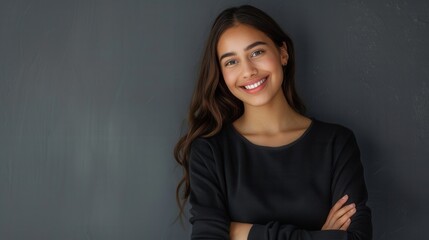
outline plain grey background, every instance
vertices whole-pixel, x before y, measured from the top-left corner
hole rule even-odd
[[[297,64],[297,89],[307,106],[309,115],[325,121],[339,123],[354,130],[360,147],[370,199],[369,204],[373,211],[374,240],[423,239],[429,213],[429,79],[429,2],[424,0],[384,0],[216,1],[131,1],[116,1],[0,0],[0,239],[16,240],[21,239],[188,239],[191,227],[185,218],[185,228],[174,222],[178,210],[175,200],[175,187],[182,173],[175,163],[172,150],[182,131],[203,48],[211,23],[220,11],[227,7],[250,3],[267,12],[290,34],[296,46]]]

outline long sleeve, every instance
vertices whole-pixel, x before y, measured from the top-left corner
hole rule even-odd
[[[197,138],[192,144],[189,157],[190,197],[192,234],[190,239],[230,239],[229,234],[231,221],[253,224],[248,239],[257,240],[372,240],[371,210],[366,206],[367,194],[359,149],[353,132],[347,128],[334,124],[330,124],[313,119],[313,123],[301,137],[293,143],[278,147],[266,147],[253,144],[237,132],[232,125],[227,125],[217,134],[208,138]],[[349,195],[349,203],[355,203],[357,208],[348,231],[332,230],[324,231],[320,230],[332,206],[345,194]]]
[[[310,231],[305,229],[301,229],[293,225],[289,224],[281,224],[277,221],[272,221],[266,224],[253,224],[253,225],[249,233],[248,240],[348,240],[348,233],[345,231],[336,230],[316,231]]]
[[[277,221],[272,221],[266,224],[254,224],[250,231],[248,239],[251,240],[335,240],[372,240],[372,234],[371,211],[366,205],[367,197],[367,190],[365,185],[363,169],[360,159],[360,152],[354,136],[353,132],[346,128],[341,128],[342,134],[339,134],[335,140],[333,152],[334,160],[332,164],[332,176],[331,185],[332,205],[346,193],[350,196],[348,203],[355,202],[357,211],[353,217],[351,224],[347,231],[334,230],[324,231],[310,231],[288,224],[282,224]]]
[[[192,216],[189,220],[192,226],[191,240],[204,239],[229,239],[230,219],[227,210],[226,200],[220,183],[219,172],[215,170],[216,166],[213,152],[210,146],[204,140],[196,139],[192,144],[189,157],[190,177],[190,185],[191,189],[190,196],[190,201],[191,207],[190,212]]]
[[[333,199],[340,199],[344,194],[348,194],[350,197],[348,201],[356,204],[357,212],[353,215],[351,224],[348,230],[348,239],[353,240],[368,240],[372,239],[372,229],[371,212],[369,208],[366,204],[368,197],[367,190],[364,179],[364,172],[360,157],[360,151],[353,132],[347,129],[344,129],[347,133],[337,140],[345,144],[341,144],[338,153],[334,167],[334,172],[332,180],[332,195]]]

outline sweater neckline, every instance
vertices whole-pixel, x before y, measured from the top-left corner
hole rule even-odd
[[[292,146],[302,141],[310,132],[313,128],[314,125],[317,120],[313,117],[308,117],[312,120],[309,126],[304,132],[304,133],[295,140],[287,144],[278,146],[268,146],[256,144],[252,142],[240,133],[235,128],[232,123],[228,123],[229,127],[233,133],[235,135],[241,139],[242,141],[251,146],[255,148],[259,148],[269,150],[278,150],[290,148]]]

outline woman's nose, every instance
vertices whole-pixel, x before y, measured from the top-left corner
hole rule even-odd
[[[243,78],[247,79],[252,77],[258,73],[257,69],[254,65],[250,60],[246,60],[248,61],[243,61],[242,68],[243,66]]]

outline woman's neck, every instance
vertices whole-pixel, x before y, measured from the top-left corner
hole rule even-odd
[[[281,95],[269,103],[262,106],[255,106],[245,105],[245,109],[244,114],[233,124],[241,133],[256,134],[267,134],[271,135],[301,127],[306,118],[303,116],[297,113],[291,108],[283,94],[279,94]]]

